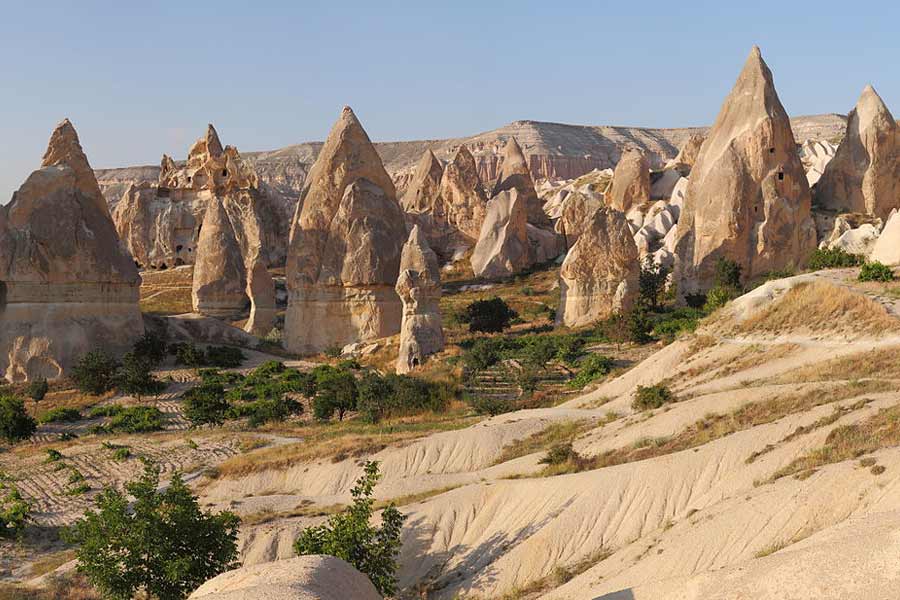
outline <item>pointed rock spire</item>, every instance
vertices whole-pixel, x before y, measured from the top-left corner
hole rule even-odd
[[[511,276],[531,266],[535,261],[534,253],[528,234],[527,208],[524,199],[516,188],[498,193],[488,202],[486,214],[479,237],[471,258],[471,263],[475,277],[498,278]]]
[[[407,212],[421,213],[434,211],[435,204],[439,204],[439,189],[444,168],[431,150],[427,150],[419,160],[414,171],[412,179],[400,203],[402,208]]]
[[[789,118],[778,98],[770,71],[763,60],[758,48],[754,47],[707,137],[692,170],[682,212],[677,229],[676,252],[676,280],[679,292],[685,294],[705,290],[712,284],[718,259],[724,258],[737,262],[746,278],[802,264],[815,247],[816,233],[810,210],[810,195],[807,180],[797,152]]]
[[[75,174],[75,185],[87,197],[95,201],[97,208],[109,214],[108,205],[103,197],[93,171],[81,146],[77,132],[69,119],[65,119],[56,126],[52,133],[42,161],[41,167],[62,166],[70,168]]]
[[[440,194],[443,205],[442,214],[452,232],[461,234],[467,242],[474,243],[478,239],[486,210],[487,200],[474,157],[464,143],[458,149],[453,159],[444,170],[440,185]]]
[[[846,133],[833,158],[827,165],[815,188],[816,201],[818,205],[841,212],[863,213],[886,220],[892,210],[900,207],[900,129],[887,107],[871,85],[866,85],[853,110],[849,113]]]
[[[207,128],[205,139],[206,149],[209,156],[214,157],[220,156],[223,152],[223,148],[218,134],[214,126],[210,123]]]
[[[395,288],[403,304],[403,314],[400,334],[399,353],[396,368],[398,373],[405,373],[421,365],[427,356],[443,349],[444,342],[439,304],[441,293],[440,272],[437,257],[428,244],[425,236],[418,226],[414,226],[402,250],[399,277]]]
[[[550,220],[544,212],[541,201],[537,195],[531,173],[525,156],[515,137],[510,137],[504,147],[500,169],[500,174],[493,190],[492,197],[503,191],[514,189],[518,190],[519,195],[526,205],[528,216],[528,222],[537,226],[550,227]]]
[[[247,302],[246,289],[246,273],[241,249],[221,199],[213,197],[208,202],[202,224],[196,251],[192,285],[192,303],[194,311],[205,315],[226,317],[238,314],[245,308]]]
[[[612,208],[626,214],[634,207],[638,207],[647,204],[650,200],[650,180],[649,173],[650,167],[649,162],[644,153],[635,148],[629,148],[622,155],[615,168],[611,186],[609,204]]]

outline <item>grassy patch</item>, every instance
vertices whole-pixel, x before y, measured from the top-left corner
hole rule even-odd
[[[504,447],[500,455],[494,464],[500,464],[524,456],[545,450],[553,445],[573,441],[578,434],[585,430],[586,421],[564,421],[551,424],[544,429],[528,437],[514,442]]]
[[[900,363],[897,359],[900,347],[890,346],[836,358],[802,367],[785,374],[775,379],[774,383],[797,383],[813,381],[846,380],[870,378],[893,379],[900,379]]]

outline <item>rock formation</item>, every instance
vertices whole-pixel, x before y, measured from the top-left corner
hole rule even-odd
[[[637,149],[632,148],[623,153],[615,168],[609,195],[608,205],[621,212],[626,213],[633,207],[639,207],[650,201],[650,165],[645,155]]]
[[[800,158],[807,175],[808,184],[812,187],[817,183],[823,174],[828,163],[833,159],[838,146],[827,141],[817,140],[808,140],[800,146],[799,151]]]
[[[873,246],[869,259],[890,266],[896,266],[900,265],[900,210],[895,210],[890,215],[884,227]]]
[[[707,137],[703,134],[695,133],[690,135],[686,141],[682,144],[676,157],[667,163],[666,168],[673,168],[680,171],[684,176],[688,175],[696,162],[698,156],[703,143]]]
[[[441,182],[444,170],[442,164],[435,156],[432,151],[428,150],[422,156],[417,165],[407,189],[400,202],[402,209],[409,213],[432,213],[435,209],[436,204],[439,204]]]
[[[235,317],[246,308],[246,271],[242,252],[221,200],[214,197],[208,202],[198,241],[192,283],[192,301],[193,311],[204,315],[220,317]]]
[[[815,227],[810,214],[810,195],[807,180],[798,156],[789,120],[777,96],[770,71],[762,59],[758,48],[754,46],[733,89],[726,99],[692,170],[683,209],[678,223],[676,248],[678,289],[681,294],[707,289],[713,282],[716,262],[721,257],[738,262],[745,278],[803,264],[816,245]]]
[[[394,289],[398,277],[401,249],[406,237],[403,215],[395,196],[394,186],[365,131],[350,108],[345,106],[312,168],[292,227],[286,273],[289,296],[285,327],[285,344],[290,351],[306,353],[321,351],[328,347],[390,336],[400,331],[401,303]]]
[[[250,313],[249,318],[244,327],[245,331],[254,335],[262,337],[270,333],[275,325],[276,313],[277,313],[275,287],[274,282],[266,267],[264,261],[258,257],[251,264],[246,272],[247,280],[246,293],[250,301]]]
[[[0,375],[11,381],[22,382],[38,377],[55,378],[64,374],[81,355],[98,348],[114,354],[125,351],[144,330],[138,303],[140,280],[135,264],[120,243],[106,204],[73,126],[65,119],[53,132],[40,169],[32,173],[7,205],[0,207]]]
[[[451,238],[455,236],[461,238],[461,242],[473,245],[478,239],[486,212],[487,200],[477,169],[473,155],[465,145],[461,145],[457,150],[452,161],[445,167],[440,186],[440,195],[442,202],[442,217],[450,231]],[[454,245],[451,239],[450,246]]]
[[[513,188],[496,194],[488,203],[486,216],[471,259],[471,264],[476,277],[495,278],[508,277],[529,267],[535,262],[534,255],[528,233],[527,208],[526,199],[521,196],[517,189]]]
[[[440,271],[437,257],[428,245],[424,235],[419,228],[414,226],[402,250],[399,276],[395,288],[403,304],[403,311],[400,335],[399,354],[396,367],[397,373],[406,373],[423,363],[426,357],[443,349],[444,345],[441,316],[439,304],[441,293]]]
[[[577,241],[581,235],[590,225],[596,212],[603,206],[602,197],[578,192],[571,192],[565,199],[562,205],[561,214],[555,225],[557,231],[563,236],[566,248],[570,249]]]
[[[590,225],[568,253],[560,271],[560,287],[561,295],[557,318],[557,324],[572,327],[584,326],[606,318],[613,314],[628,311],[633,305],[638,295],[640,267],[637,250],[624,215],[620,212],[604,206],[596,212]]]
[[[510,137],[504,147],[499,175],[491,197],[497,196],[500,192],[515,189],[526,207],[528,222],[539,227],[550,228],[551,224],[548,217],[543,211],[542,204],[537,194],[531,174],[528,163],[515,137]]]
[[[871,86],[866,86],[855,107],[848,115],[847,131],[833,158],[827,165],[815,188],[815,198],[817,206],[841,212],[853,212],[873,215],[885,220],[893,208],[900,208],[900,128],[882,100]]]

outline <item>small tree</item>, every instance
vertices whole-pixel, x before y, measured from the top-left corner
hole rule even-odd
[[[49,386],[45,377],[37,377],[29,383],[27,392],[30,398],[37,402],[43,400],[49,390]]]
[[[332,516],[326,524],[305,529],[294,544],[294,550],[299,555],[322,554],[334,556],[345,560],[367,576],[381,594],[388,597],[396,593],[397,586],[396,572],[398,567],[396,558],[400,548],[400,534],[405,517],[392,504],[382,511],[382,523],[380,527],[373,527],[370,522],[374,511],[373,489],[380,477],[377,461],[370,461],[365,464],[364,473],[357,481],[351,492],[353,503],[345,512]]]
[[[10,443],[30,438],[33,434],[37,425],[35,421],[27,412],[22,399],[12,395],[0,393],[0,436]]]
[[[98,395],[105,393],[113,388],[115,375],[119,365],[114,359],[102,350],[94,350],[81,357],[71,372],[78,388],[83,392]]]
[[[151,364],[149,359],[141,357],[133,353],[127,353],[124,357],[121,365],[115,374],[114,383],[121,392],[135,396],[139,401],[142,395],[157,395],[164,389],[165,385],[154,377],[151,372]]]
[[[146,361],[152,366],[158,366],[166,358],[167,352],[167,344],[165,338],[154,333],[148,331],[133,345],[133,354]]]
[[[355,378],[353,374],[344,370],[326,366],[325,368],[320,367],[317,373],[316,394],[313,400],[313,410],[315,418],[319,420],[329,420],[337,411],[339,420],[342,420],[346,412],[356,408],[358,396],[358,392]]]
[[[470,303],[459,318],[462,323],[467,323],[471,332],[498,333],[508,328],[512,320],[519,316],[505,301],[498,297],[487,300],[480,300]]]
[[[230,512],[213,514],[202,509],[177,471],[166,489],[159,491],[159,469],[147,464],[143,475],[137,480],[126,484],[126,491],[135,498],[131,504],[125,495],[112,488],[105,489],[96,500],[96,510],[90,510],[66,532],[66,540],[77,545],[78,570],[107,597],[117,600],[128,600],[141,591],[159,600],[180,600],[205,581],[224,571],[234,567],[237,554],[236,536],[240,519]]]
[[[0,479],[0,538],[18,536],[22,531],[30,518],[30,511],[31,507],[29,503],[23,499],[16,487]]]
[[[639,279],[639,302],[643,305],[654,310],[659,307],[660,300],[665,290],[666,281],[669,275],[670,270],[655,262],[652,256],[647,255],[642,263]]]

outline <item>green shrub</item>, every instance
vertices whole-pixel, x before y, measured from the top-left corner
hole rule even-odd
[[[539,460],[539,464],[554,465],[558,465],[563,464],[579,456],[574,449],[571,441],[553,445],[552,447],[548,449],[547,454]]]
[[[333,358],[337,358],[341,356],[342,352],[342,348],[337,345],[331,345],[327,346],[323,352],[326,357]]]
[[[58,450],[51,448],[46,450],[47,457],[44,461],[48,463],[61,461],[64,457]]]
[[[21,534],[30,518],[31,505],[23,499],[16,487],[0,478],[0,538],[10,538],[17,537]]]
[[[316,419],[321,421],[328,420],[337,412],[339,420],[342,420],[346,412],[356,409],[358,393],[355,377],[350,372],[325,365],[322,365],[313,370],[316,380],[316,393],[313,399],[313,412]]]
[[[894,279],[893,269],[877,261],[864,263],[861,268],[858,277],[858,281],[863,282],[870,281],[889,282]]]
[[[113,450],[113,459],[119,462],[125,461],[131,457],[131,450],[127,447],[121,447]]]
[[[467,368],[471,371],[478,371],[486,369],[492,366],[501,360],[504,352],[509,345],[510,341],[504,338],[480,338],[475,340],[463,356],[463,360]]]
[[[202,367],[207,365],[207,357],[204,351],[191,344],[185,343],[177,343],[170,346],[169,350],[175,357],[176,364],[191,367]]]
[[[49,390],[49,386],[45,377],[37,377],[29,383],[27,390],[28,396],[35,401],[39,401],[43,400]]]
[[[325,554],[343,559],[367,576],[382,596],[393,596],[397,590],[397,556],[400,550],[400,535],[405,517],[391,504],[382,511],[379,528],[371,524],[374,511],[373,489],[380,477],[377,462],[366,462],[363,476],[359,478],[351,492],[354,503],[342,513],[330,517],[327,523],[305,529],[295,542],[294,549],[297,555],[308,555]]]
[[[125,408],[124,406],[117,404],[104,404],[106,405],[96,406],[91,408],[88,414],[90,418],[110,417],[121,413]]]
[[[11,443],[30,438],[36,429],[37,425],[35,421],[26,411],[24,401],[20,398],[0,392],[0,437]]]
[[[124,409],[113,416],[110,421],[104,428],[108,431],[114,432],[137,433],[142,433],[162,430],[164,427],[164,418],[162,412],[155,407],[139,406],[131,406]]]
[[[163,337],[151,332],[147,331],[140,339],[136,341],[133,347],[133,354],[153,366],[158,366],[166,358],[167,350],[167,346],[166,341]]]
[[[612,371],[613,363],[609,357],[597,354],[590,354],[579,363],[578,375],[569,382],[569,386],[580,389],[592,382],[607,375]]]
[[[669,269],[658,264],[654,261],[653,257],[648,255],[641,264],[641,269],[639,277],[639,303],[643,306],[656,310],[660,303],[661,298],[664,293],[667,279],[670,273]]]
[[[632,405],[635,410],[641,410],[654,409],[676,401],[676,397],[663,383],[649,386],[638,385]]]
[[[72,370],[72,377],[81,392],[98,395],[113,389],[115,383],[114,379],[119,366],[116,360],[101,350],[94,350],[81,357]]]
[[[463,323],[468,325],[470,332],[498,333],[508,328],[510,324],[518,315],[505,301],[498,297],[487,300],[479,300],[468,304],[458,319]]]
[[[206,580],[236,566],[237,550],[236,538],[240,519],[229,511],[216,514],[202,510],[179,473],[175,473],[167,486],[159,490],[159,470],[146,464],[144,473],[139,479],[126,484],[126,492],[135,499],[130,503],[128,496],[112,488],[105,489],[96,500],[96,508],[89,511],[65,533],[65,540],[76,545],[77,570],[108,598],[123,600],[143,595],[164,600],[184,598]]]
[[[206,424],[223,424],[230,404],[225,400],[225,391],[223,386],[216,382],[204,381],[199,385],[190,389],[183,395],[185,417],[191,422],[192,426],[198,426]]]
[[[735,261],[723,257],[719,257],[716,263],[715,272],[715,285],[738,290],[741,289],[741,283],[742,267]]]
[[[54,422],[74,422],[82,419],[82,415],[78,409],[58,407],[48,411],[40,417],[39,422],[43,424]]]
[[[708,292],[703,309],[705,313],[709,314],[722,307],[731,300],[737,297],[737,291],[731,288],[720,286],[715,286]]]
[[[811,255],[807,263],[807,268],[811,270],[817,270],[833,268],[844,268],[858,266],[864,262],[864,257],[856,254],[851,254],[840,248],[830,248],[816,249]]]
[[[246,358],[243,352],[238,348],[227,346],[208,346],[206,353],[206,359],[205,364],[210,366],[222,368],[239,368]]]
[[[681,333],[689,333],[694,331],[698,325],[699,321],[705,316],[705,312],[696,308],[686,307],[680,307],[664,313],[658,317],[653,326],[653,335],[662,338],[673,339]]]
[[[155,378],[151,372],[152,366],[148,359],[140,357],[134,353],[130,352],[123,357],[122,363],[117,370],[114,379],[115,385],[120,392],[135,396],[138,400],[145,395],[157,395],[165,389],[166,385]]]
[[[248,417],[250,426],[257,427],[268,422],[274,422],[283,421],[292,415],[302,413],[303,405],[292,399],[280,395],[274,398],[265,398],[233,405],[229,410],[228,415],[233,418]]]

